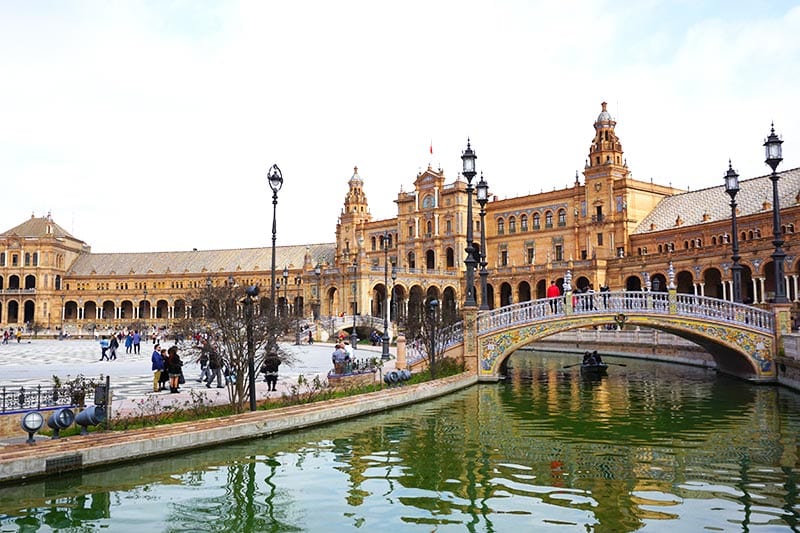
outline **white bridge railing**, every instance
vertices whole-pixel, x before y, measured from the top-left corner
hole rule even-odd
[[[774,333],[774,316],[772,311],[709,297],[687,294],[675,294],[675,302],[671,305],[668,292],[618,291],[614,292],[572,294],[572,308],[568,314],[564,297],[547,298],[523,302],[500,308],[478,315],[478,335],[517,325],[529,324],[538,320],[578,315],[611,315],[610,320],[623,319],[628,314],[658,314],[715,320],[769,333]]]

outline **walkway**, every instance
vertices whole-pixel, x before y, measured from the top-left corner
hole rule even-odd
[[[112,406],[112,416],[116,417],[136,411],[136,404],[155,396],[161,405],[181,405],[192,401],[192,393],[205,395],[210,403],[223,404],[229,401],[227,388],[217,389],[214,382],[211,389],[196,380],[201,371],[198,363],[185,361],[184,372],[187,381],[178,394],[166,392],[152,393],[152,377],[150,358],[153,347],[152,343],[142,344],[140,354],[126,354],[123,346],[116,361],[99,361],[100,352],[99,343],[89,340],[34,340],[0,345],[0,387],[52,386],[52,375],[57,375],[62,378],[82,374],[88,377],[110,376],[113,395]],[[296,362],[292,367],[281,365],[277,393],[268,393],[262,375],[256,386],[256,396],[259,401],[271,396],[278,397],[296,383],[301,374],[310,379],[317,375],[324,379],[331,368],[330,356],[333,350],[332,344],[319,343],[312,345],[282,345],[286,350],[294,355]],[[356,358],[380,356],[380,347],[358,345]],[[394,368],[392,359],[386,366]],[[0,436],[0,446],[5,440]]]

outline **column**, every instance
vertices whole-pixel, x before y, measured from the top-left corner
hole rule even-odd
[[[761,297],[759,302],[763,304],[766,303],[765,294],[766,294],[765,287],[765,277],[760,277],[759,279],[758,277],[760,288],[760,295]]]
[[[753,303],[757,303],[759,302],[757,286],[757,279],[755,278],[751,278],[751,282],[753,293],[754,295],[752,304]]]
[[[704,289],[705,284],[704,282],[700,282],[699,284],[700,290],[700,296],[705,296]]]
[[[727,281],[723,281],[722,286],[722,292],[723,290],[722,298],[723,300],[730,301],[729,297],[728,296],[728,285],[730,282],[726,280]]]
[[[794,295],[793,302],[794,300],[796,302],[800,300],[798,297],[798,275],[794,274],[791,275],[791,276],[794,289]]]

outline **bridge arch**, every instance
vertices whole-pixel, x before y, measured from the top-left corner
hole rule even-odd
[[[695,343],[707,350],[715,360],[720,372],[755,382],[770,382],[776,379],[774,360],[776,342],[773,313],[758,308],[701,296],[671,293],[611,292],[574,295],[576,302],[574,308],[570,299],[561,301],[555,312],[547,299],[521,303],[479,314],[477,321],[477,350],[479,379],[492,380],[500,378],[502,365],[517,349],[560,332],[583,327],[600,327],[610,324],[640,325],[671,333]]]

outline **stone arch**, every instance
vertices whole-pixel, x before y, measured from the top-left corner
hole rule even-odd
[[[8,301],[7,306],[7,313],[8,317],[7,319],[7,323],[14,324],[19,322],[19,302],[13,299]]]
[[[712,267],[707,269],[703,272],[704,292],[705,296],[717,298],[721,299],[723,295],[722,282],[722,276],[720,270]]]
[[[20,289],[20,277],[15,274],[8,277],[8,289],[16,290]]]
[[[371,316],[383,317],[385,312],[386,306],[388,299],[388,292],[386,286],[382,283],[376,283],[372,288],[372,295]]]
[[[26,325],[30,326],[34,322],[35,314],[35,302],[31,299],[23,301],[23,321]]]
[[[458,308],[456,299],[457,295],[455,288],[451,286],[446,286],[442,292],[442,297],[441,299],[442,303],[441,307],[443,320],[447,323],[455,321]]]
[[[575,281],[573,286],[577,291],[582,292],[590,285],[590,281],[587,277],[583,276],[579,276]]]
[[[500,286],[500,307],[509,305],[513,303],[513,297],[511,285],[507,282],[503,282]]]
[[[517,302],[531,301],[531,286],[527,281],[523,281],[518,284],[517,291]]]
[[[36,278],[33,274],[29,274],[25,276],[24,281],[24,289],[29,290],[35,289],[36,287]]]
[[[536,299],[546,298],[547,283],[546,279],[540,279],[536,284]]]
[[[708,328],[709,321],[690,320],[679,316],[626,315],[626,326],[644,326],[674,334],[705,348],[715,361],[719,372],[755,382],[773,382],[776,376],[772,356],[774,339],[766,334],[733,327],[723,322],[714,322],[714,328]],[[613,323],[615,317],[573,315],[540,319],[530,324],[518,325],[480,335],[478,339],[479,379],[497,379],[508,358],[518,349],[542,339],[561,332],[579,328],[596,327],[603,324]]]
[[[625,290],[630,291],[640,291],[642,288],[642,282],[640,277],[635,275],[631,275],[626,278],[625,283]]]
[[[677,273],[676,280],[677,293],[690,294],[694,294],[694,277],[692,273],[687,270],[683,270]]]

